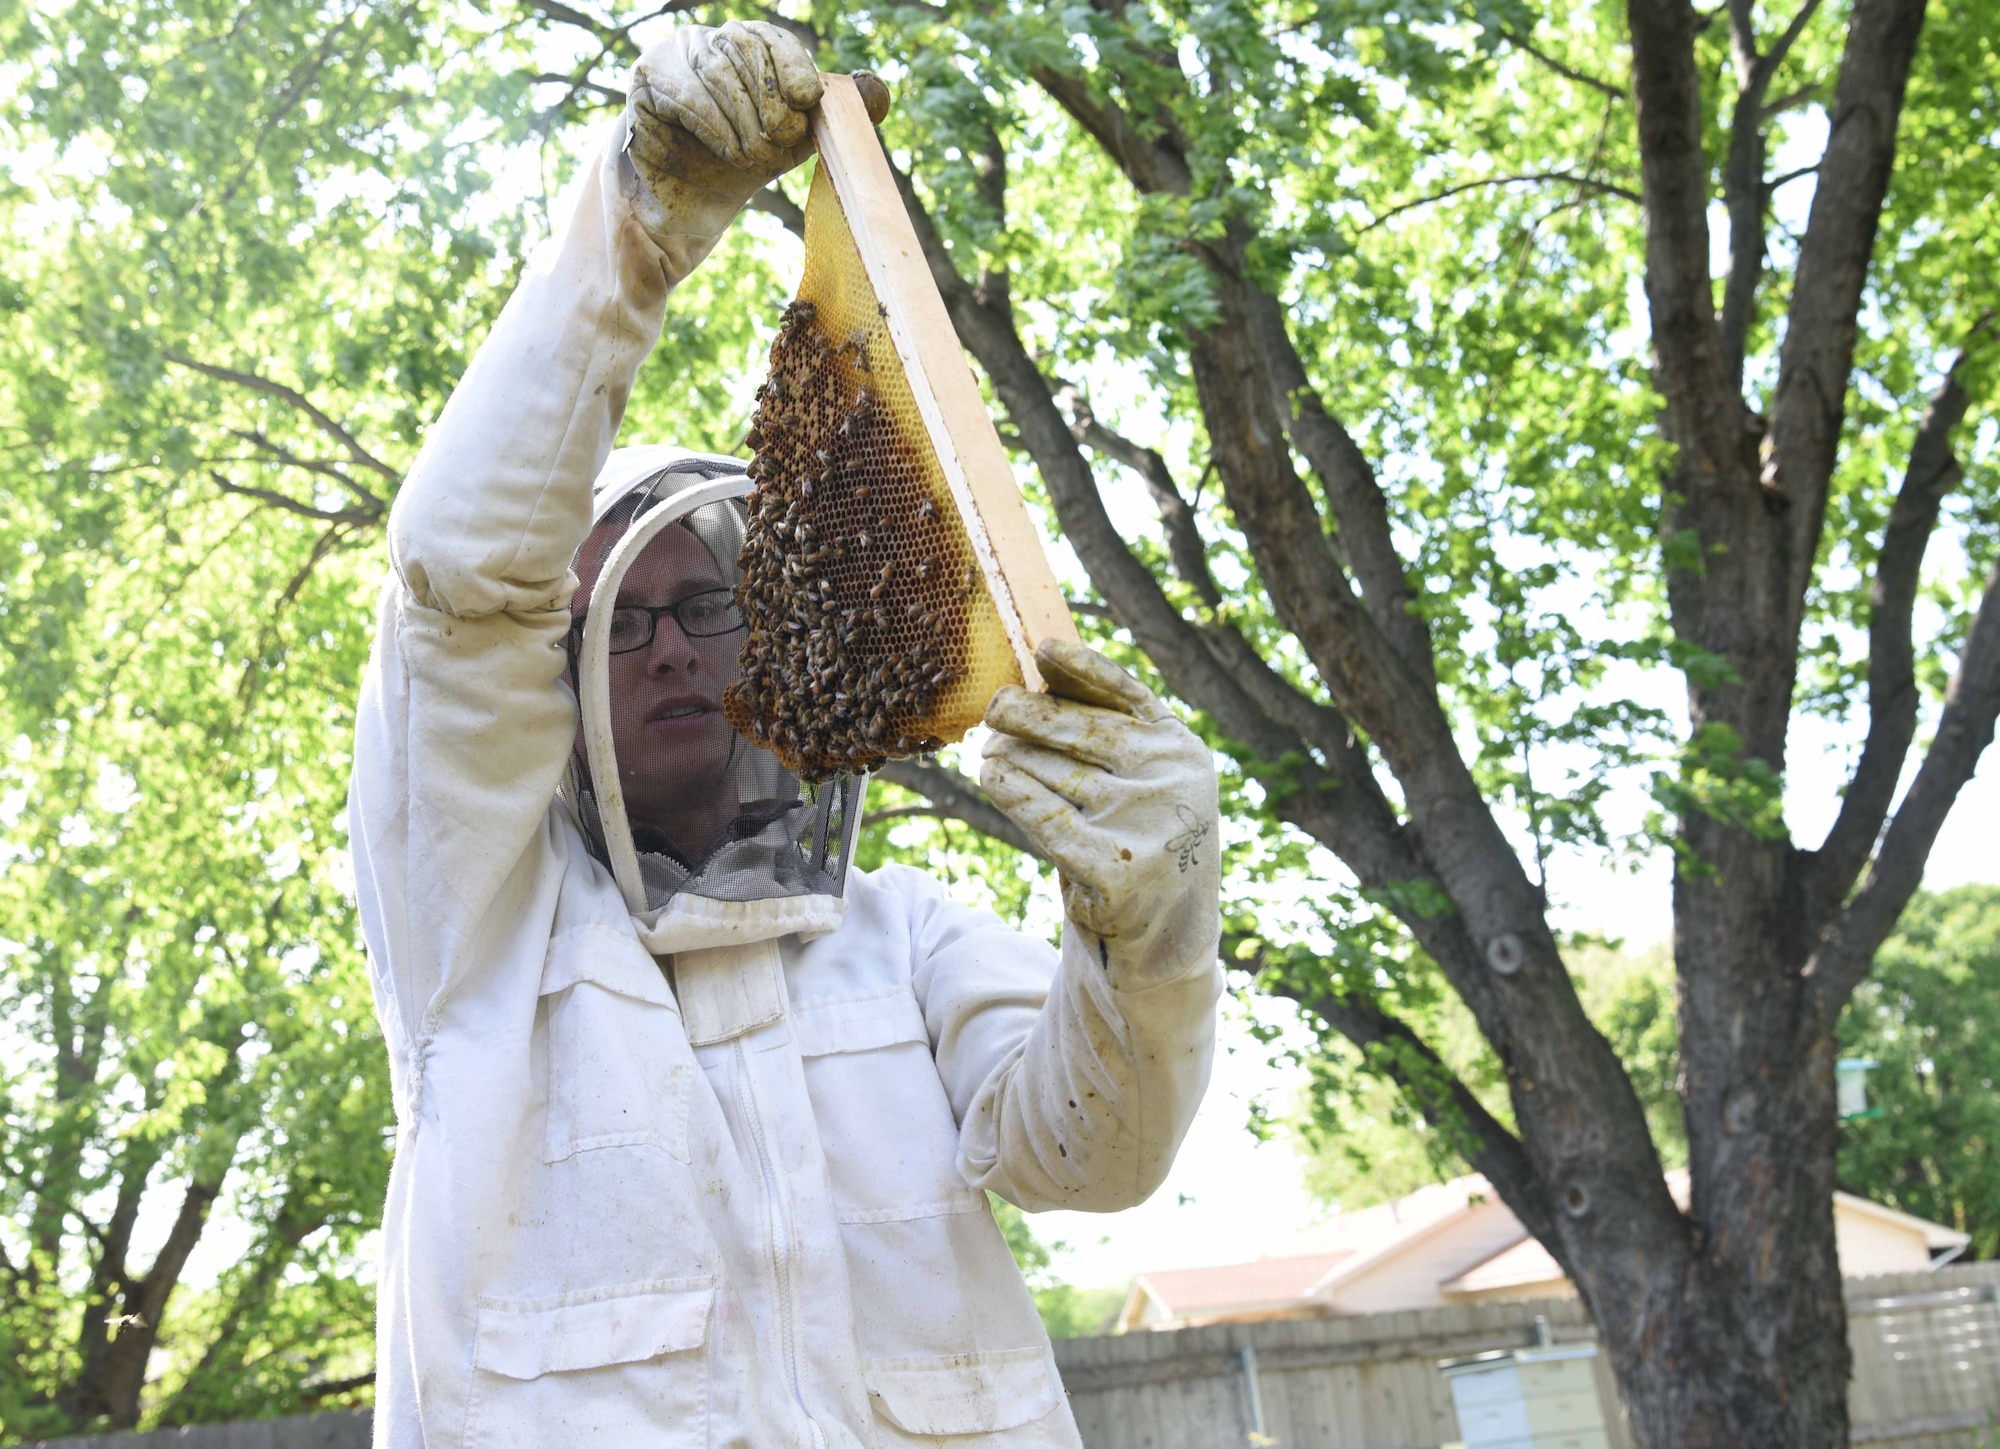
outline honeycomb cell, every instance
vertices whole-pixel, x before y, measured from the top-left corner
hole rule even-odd
[[[784,313],[750,432],[752,481],[739,594],[748,624],[739,680],[724,693],[725,713],[739,733],[772,751],[807,782],[875,769],[886,760],[932,751],[963,736],[982,716],[994,689],[1022,678],[885,321],[831,184],[823,172],[815,177],[806,210],[806,267],[797,298]]]

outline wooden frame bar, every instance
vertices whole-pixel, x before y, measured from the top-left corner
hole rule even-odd
[[[1027,686],[1043,687],[1032,653],[1041,638],[1077,639],[1074,622],[1013,475],[1013,471],[933,279],[874,128],[851,77],[829,74],[811,122],[821,164],[835,191],[946,479]]]

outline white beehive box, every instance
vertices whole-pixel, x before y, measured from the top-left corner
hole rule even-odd
[[[1593,1363],[1596,1346],[1580,1344],[1499,1352],[1439,1365],[1449,1383],[1465,1449],[1606,1449],[1609,1443],[1603,1409],[1597,1390]]]

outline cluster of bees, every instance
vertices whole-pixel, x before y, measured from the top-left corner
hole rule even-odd
[[[739,679],[724,692],[724,710],[735,729],[772,752],[807,783],[875,769],[887,759],[934,751],[940,744],[928,722],[966,666],[967,601],[979,578],[955,518],[940,515],[926,474],[923,436],[898,436],[917,420],[898,420],[870,388],[869,338],[863,334],[838,343],[828,336],[811,302],[800,300],[785,311],[748,440],[755,453],[738,597],[748,623]]]

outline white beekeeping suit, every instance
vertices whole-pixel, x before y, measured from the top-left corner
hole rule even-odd
[[[1207,1082],[1217,993],[1215,782],[1204,748],[1130,677],[1080,648],[1048,656],[1046,673],[1067,700],[1002,691],[984,784],[1063,869],[1067,920],[1059,953],[959,904],[919,871],[840,872],[827,860],[829,823],[768,760],[732,764],[742,816],[714,857],[674,862],[639,845],[603,785],[617,776],[593,722],[589,628],[579,675],[587,761],[578,768],[579,708],[566,678],[574,558],[593,522],[592,482],[648,492],[628,539],[677,509],[726,570],[733,463],[676,453],[610,453],[636,368],[659,334],[666,297],[759,185],[799,157],[797,113],[817,98],[817,74],[781,30],[685,30],[642,60],[633,109],[581,179],[565,226],[536,259],[429,436],[390,520],[394,566],[361,699],[350,820],[358,894],[394,1086],[398,1136],[383,1233],[375,1442],[391,1446],[801,1446],[1077,1443],[1046,1336],[984,1201],[988,1189],[1026,1208],[1118,1209],[1142,1200],[1162,1179]],[[703,140],[708,171],[655,145],[663,112]],[[595,586],[616,590],[624,550]]]

